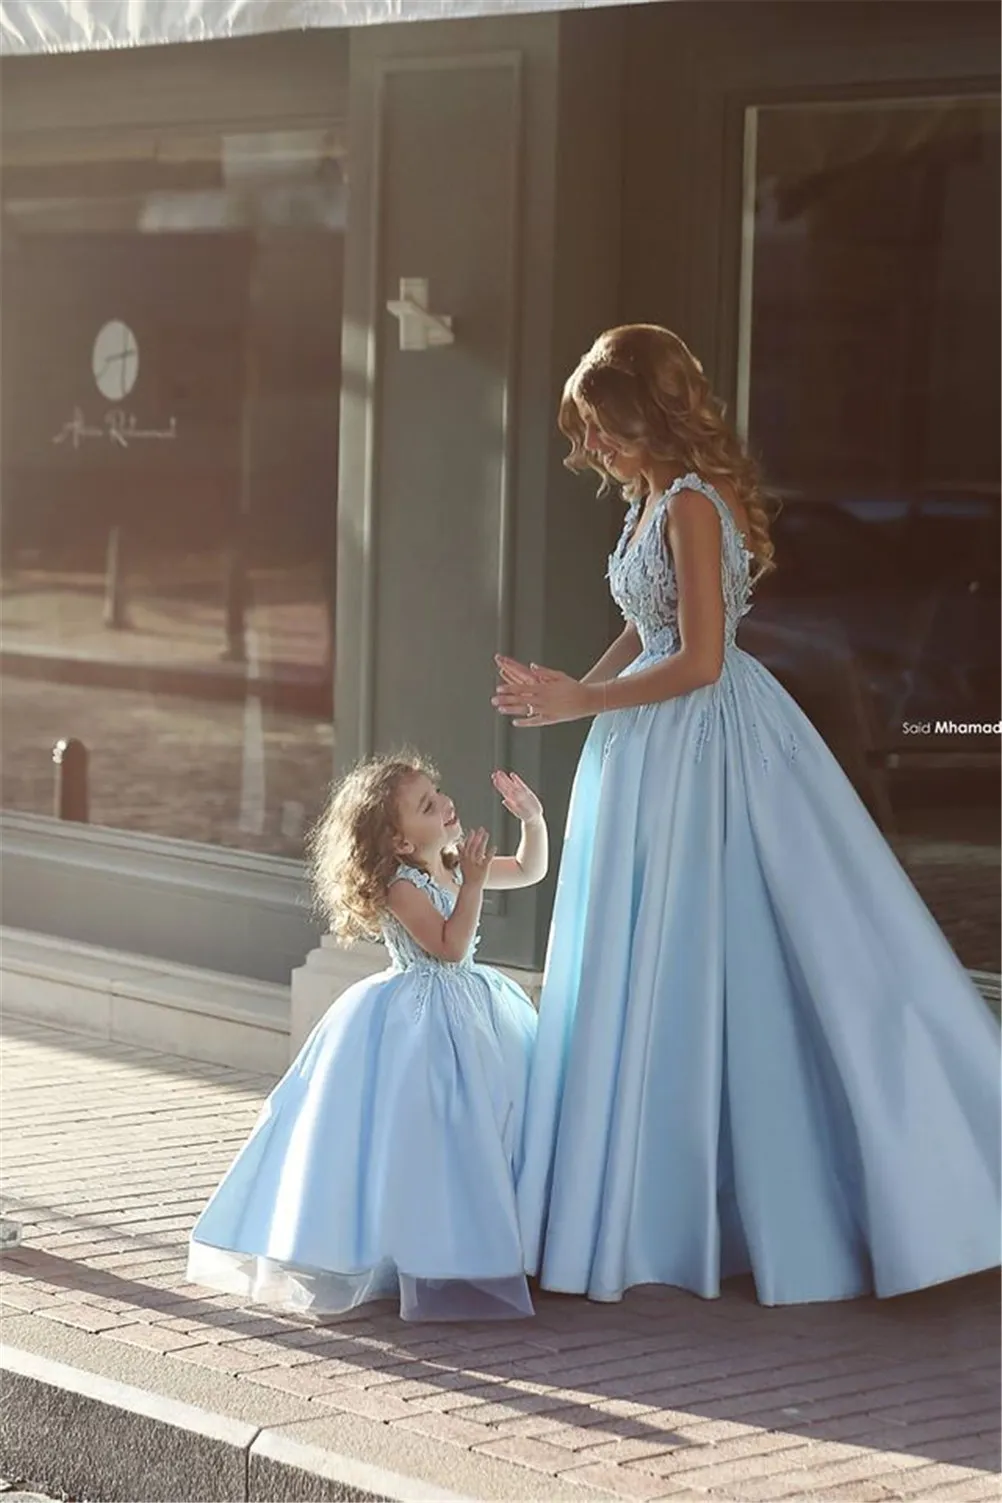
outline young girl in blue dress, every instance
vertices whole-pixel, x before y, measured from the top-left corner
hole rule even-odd
[[[404,1320],[484,1319],[531,1315],[513,1183],[537,1015],[525,994],[502,974],[474,960],[484,888],[518,888],[541,881],[547,867],[547,830],[538,798],[518,777],[498,771],[492,780],[505,805],[523,824],[517,855],[496,857],[482,828],[464,837],[457,814],[430,767],[416,757],[372,759],[356,768],[339,786],[313,837],[317,893],[340,940],[382,936],[391,968],[354,984],[334,1002],[268,1100],[248,1140],[192,1231],[188,1280],[288,1311],[336,1315],[372,1299],[397,1298]]]
[[[630,506],[608,575],[626,627],[583,680],[501,658],[497,708],[529,727],[595,715],[575,776],[557,889],[529,1097],[518,1197],[529,1267],[545,1288],[616,1301],[631,1284],[667,1283],[713,1297],[724,1275],[750,1271],[763,1304],[893,1295],[991,1267],[999,1263],[999,1033],[995,1022],[821,737],[774,678],[734,641],[756,579],[770,567],[773,553],[756,473],[686,345],[667,330],[642,324],[605,333],[569,378],[559,416],[572,468],[590,467],[624,491]]]

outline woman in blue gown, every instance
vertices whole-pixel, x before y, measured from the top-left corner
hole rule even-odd
[[[573,786],[547,958],[517,1197],[528,1266],[545,1288],[616,1301],[630,1285],[662,1282],[714,1297],[724,1276],[750,1271],[765,1305],[900,1294],[999,1263],[999,1032],[994,1020],[822,739],[778,682],[734,641],[756,577],[772,564],[767,520],[755,473],[690,351],[669,331],[641,324],[602,335],[566,385],[560,418],[574,468],[593,467],[631,501],[608,575],[626,630],[584,680],[502,658],[495,706],[528,727],[595,715]]]

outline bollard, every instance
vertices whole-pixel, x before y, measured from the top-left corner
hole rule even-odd
[[[247,660],[246,639],[247,584],[243,549],[239,543],[234,542],[226,547],[224,558],[224,604],[226,644],[221,656],[224,661],[243,663]]]
[[[105,583],[104,625],[109,629],[120,630],[128,628],[129,624],[126,593],[123,530],[118,524],[110,528],[107,547]]]
[[[79,739],[69,738],[58,741],[53,748],[52,759],[56,768],[54,802],[54,812],[57,819],[89,823],[88,752],[86,747]]]

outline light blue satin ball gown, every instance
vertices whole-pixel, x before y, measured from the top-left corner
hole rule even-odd
[[[354,984],[334,1002],[262,1109],[257,1125],[192,1230],[187,1279],[286,1311],[333,1315],[371,1300],[398,1299],[401,1317],[414,1320],[489,1319],[532,1315],[517,1219],[514,1177],[537,1014],[525,994],[501,973],[474,962],[475,941],[462,963],[445,963],[427,955],[389,913],[383,927],[392,969]],[[423,890],[443,917],[450,917],[456,896],[406,865],[397,876]]]
[[[692,473],[674,484],[634,541],[639,508],[633,505],[609,567],[613,597],[640,634],[643,650],[627,673],[659,663],[679,647],[677,586],[662,522],[675,492],[700,491],[720,516],[727,649],[718,682],[673,700],[598,716],[587,739],[573,786],[547,958],[517,1194],[528,1267],[547,1289],[617,1301],[630,1286],[660,1282],[715,1297],[725,1276],[750,1271],[761,1303],[770,1305],[898,1294],[995,1266],[1000,1258],[999,1028],[832,755],[798,707],[767,670],[735,644],[735,631],[750,602],[750,560],[733,515],[713,487]]]

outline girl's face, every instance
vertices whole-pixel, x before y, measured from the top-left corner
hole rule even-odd
[[[397,808],[398,850],[402,856],[415,856],[424,861],[436,858],[445,849],[455,844],[462,836],[462,829],[453,803],[424,773],[416,773],[400,789]]]
[[[585,429],[584,445],[587,450],[595,457],[610,476],[617,481],[624,483],[632,482],[642,474],[646,455],[641,445],[628,443],[605,432],[594,408],[581,398],[575,398],[575,404]]]

